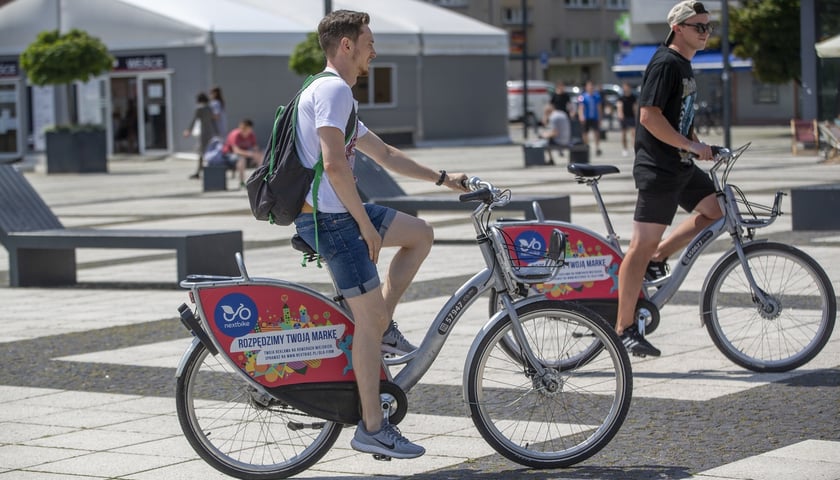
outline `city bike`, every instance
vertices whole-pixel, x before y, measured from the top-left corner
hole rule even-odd
[[[632,397],[632,374],[629,358],[610,324],[590,309],[576,303],[550,300],[538,295],[513,298],[509,291],[521,283],[543,282],[556,275],[564,260],[565,238],[557,229],[543,233],[491,222],[492,208],[508,204],[511,194],[473,176],[460,200],[480,202],[471,215],[485,267],[462,285],[442,306],[417,349],[403,356],[383,356],[380,390],[383,417],[397,425],[409,411],[406,393],[427,373],[464,312],[483,294],[492,289],[502,306],[477,333],[469,350],[462,375],[465,406],[482,438],[500,454],[519,464],[538,469],[567,467],[592,456],[607,445],[623,424]],[[183,434],[200,457],[219,471],[243,479],[280,479],[302,472],[317,462],[333,446],[343,427],[358,425],[361,415],[352,362],[353,319],[341,296],[331,298],[303,285],[279,279],[249,277],[241,254],[236,255],[239,277],[191,276],[182,282],[194,306],[180,305],[181,322],[195,336],[178,365],[176,376],[176,407]],[[298,236],[291,243],[311,261],[318,257]],[[599,352],[580,354],[595,343]]]
[[[784,372],[800,367],[814,358],[823,348],[832,334],[836,316],[836,297],[831,281],[817,261],[794,246],[755,238],[756,229],[770,226],[781,213],[782,191],[776,192],[771,206],[750,202],[737,186],[728,182],[729,175],[737,159],[749,148],[747,144],[734,150],[714,146],[715,157],[709,173],[713,181],[723,216],[696,235],[684,249],[668,274],[659,278],[645,278],[636,311],[636,319],[640,332],[650,334],[659,326],[661,310],[679,290],[688,273],[701,255],[719,237],[728,233],[733,244],[711,267],[703,282],[699,300],[701,321],[719,351],[738,366],[757,372]],[[579,183],[588,185],[592,191],[606,228],[606,236],[569,222],[547,221],[538,213],[535,221],[502,221],[508,225],[545,231],[558,229],[568,237],[565,264],[556,277],[542,284],[520,284],[517,292],[522,297],[536,293],[554,299],[578,302],[594,310],[607,319],[616,319],[618,298],[618,273],[623,257],[623,252],[598,186],[601,176],[620,172],[616,166],[571,163],[567,167]],[[496,312],[500,301],[491,293],[490,312]],[[597,352],[597,342],[588,352]]]

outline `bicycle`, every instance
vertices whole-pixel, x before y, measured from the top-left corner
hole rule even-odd
[[[696,235],[683,250],[670,273],[660,279],[645,278],[636,311],[636,320],[640,333],[652,333],[659,325],[660,311],[676,293],[698,258],[717,238],[728,232],[734,245],[720,257],[707,273],[700,294],[700,318],[716,347],[730,360],[741,367],[758,372],[785,372],[802,366],[818,354],[830,338],[836,320],[836,299],[833,287],[825,271],[811,256],[790,245],[755,239],[755,229],[770,226],[782,212],[780,207],[784,192],[776,191],[772,207],[750,202],[736,185],[728,183],[729,174],[736,161],[749,147],[749,143],[734,150],[714,146],[715,158],[709,173],[714,183],[723,216]],[[558,229],[566,235],[568,247],[564,266],[553,280],[541,284],[520,284],[517,293],[522,296],[539,293],[549,298],[577,302],[594,310],[605,318],[616,319],[618,296],[618,270],[624,255],[598,186],[601,176],[620,172],[616,166],[571,163],[567,168],[579,184],[586,184],[591,188],[607,231],[606,237],[584,227],[566,222],[547,221],[538,214],[536,221],[504,221],[508,226],[534,230]],[[498,298],[491,292],[490,312],[498,310]],[[598,350],[594,347],[586,351],[590,354]]]
[[[492,208],[509,202],[511,194],[473,176],[469,183],[471,192],[462,195],[460,200],[481,202],[471,215],[485,266],[449,298],[434,319],[418,349],[401,357],[383,357],[380,388],[384,418],[396,425],[408,410],[406,394],[427,372],[463,313],[484,293],[494,288],[503,307],[478,331],[467,356],[463,377],[464,398],[474,423],[482,437],[500,454],[520,464],[537,469],[567,467],[601,451],[619,430],[628,411],[632,394],[632,374],[628,356],[611,326],[595,312],[573,302],[550,301],[538,296],[514,300],[508,290],[523,282],[542,282],[554,276],[562,265],[566,239],[555,229],[525,250],[505,227],[490,222]],[[180,284],[189,290],[194,309],[183,303],[179,308],[182,323],[195,337],[179,363],[176,375],[176,402],[179,421],[186,438],[200,457],[219,471],[243,479],[284,478],[304,471],[326,454],[344,426],[355,426],[361,415],[352,368],[353,322],[340,297],[330,298],[303,285],[277,279],[249,277],[241,255],[236,254],[240,277],[191,276]],[[234,309],[255,311],[254,320],[227,320]],[[291,243],[312,261],[318,256],[296,236]],[[589,348],[594,340],[599,346],[598,355],[587,355],[585,363],[579,361],[581,349]],[[402,367],[394,376],[390,370],[396,366]]]

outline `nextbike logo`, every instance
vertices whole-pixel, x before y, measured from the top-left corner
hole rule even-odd
[[[531,230],[520,233],[515,240],[515,249],[516,255],[519,261],[528,264],[536,262],[544,258],[546,250],[546,242],[544,237],[537,231]]]
[[[217,304],[214,311],[214,320],[218,329],[230,337],[239,337],[251,332],[254,328],[258,320],[258,314],[256,305],[250,297],[240,293],[232,293],[223,297]]]

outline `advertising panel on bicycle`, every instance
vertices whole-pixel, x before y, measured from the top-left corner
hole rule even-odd
[[[221,349],[237,367],[263,385],[269,387],[318,382],[355,382],[352,365],[353,322],[332,303],[311,293],[272,285],[239,285],[201,288],[198,297],[199,305]]]

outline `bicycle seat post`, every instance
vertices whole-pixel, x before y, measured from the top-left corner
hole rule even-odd
[[[619,251],[621,250],[618,237],[611,222],[606,206],[599,189],[598,185],[599,177],[594,177],[586,180],[592,191],[607,231],[606,239]]]

